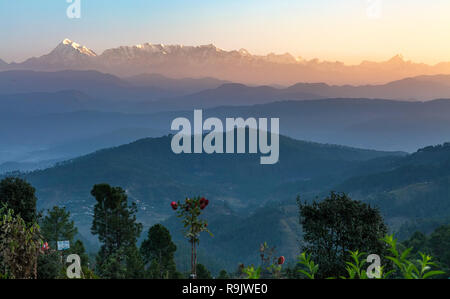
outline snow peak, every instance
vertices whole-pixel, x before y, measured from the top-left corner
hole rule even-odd
[[[210,297],[214,296],[216,290],[216,286],[200,286],[194,285],[191,283],[190,282],[188,286],[183,286],[182,294],[209,294]]]

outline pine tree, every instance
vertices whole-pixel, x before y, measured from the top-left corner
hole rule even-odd
[[[146,265],[150,265],[149,270],[149,274],[150,278],[158,279],[169,278],[175,278],[176,274],[176,267],[174,259],[174,254],[177,248],[173,242],[170,233],[167,228],[160,224],[157,224],[149,229],[147,239],[142,242],[140,250]]]
[[[112,187],[107,184],[101,184],[93,186],[91,193],[95,198],[97,202],[94,208],[94,213],[93,222],[91,230],[94,235],[98,235],[99,240],[103,244],[97,257],[97,272],[104,278],[137,278],[138,269],[144,268],[138,264],[142,262],[139,251],[135,250],[136,246],[137,240],[142,230],[142,224],[138,223],[136,219],[137,207],[135,203],[128,205],[127,195],[123,189],[119,187]],[[127,269],[127,267],[132,267],[132,269]]]
[[[43,219],[41,225],[41,232],[44,238],[44,240],[48,242],[51,248],[56,249],[57,241],[69,241],[72,246],[74,238],[78,231],[75,225],[73,220],[70,220],[70,212],[66,211],[65,207],[61,208],[54,206]]]

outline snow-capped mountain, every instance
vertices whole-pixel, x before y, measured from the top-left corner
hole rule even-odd
[[[155,44],[147,43],[131,46],[124,46],[105,50],[102,54],[98,55],[92,50],[66,38],[50,53],[40,57],[31,58],[22,63],[0,64],[0,69],[57,70],[96,70],[124,77],[142,74],[159,74],[176,78],[189,78],[212,77],[223,80],[253,84],[273,84],[288,85],[300,82],[322,82],[339,85],[346,84],[358,85],[363,84],[378,84],[421,75],[450,74],[450,62],[444,62],[432,66],[405,60],[400,54],[385,62],[375,62],[365,61],[358,65],[346,65],[341,62],[320,61],[316,59],[308,60],[295,57],[288,53],[279,55],[272,53],[265,55],[254,55],[244,49],[227,51],[212,45],[190,46]]]
[[[94,51],[84,46],[82,46],[68,39],[64,39],[55,49],[48,54],[38,57],[31,58],[19,64],[13,64],[11,65],[22,69],[24,68],[38,70],[58,70],[71,68],[76,69],[81,69],[90,68],[96,64],[95,59],[97,55]]]
[[[68,39],[65,39],[58,46],[54,51],[58,52],[63,55],[66,54],[70,55],[71,54],[78,53],[84,55],[94,57],[98,55],[93,51],[84,46],[82,46]],[[73,49],[74,50],[76,51],[74,53]]]

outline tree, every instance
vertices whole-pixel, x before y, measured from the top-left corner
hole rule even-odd
[[[18,178],[11,177],[7,177],[0,182],[0,206],[7,205],[9,209],[13,210],[15,215],[19,216],[27,223],[32,223],[37,220],[36,205],[37,199],[35,195],[35,190],[29,183],[22,179]]]
[[[80,240],[76,240],[71,246],[68,252],[70,253],[68,254],[77,254],[80,258],[81,265],[82,267],[86,267],[88,266],[89,258],[86,252],[85,247],[82,241]]]
[[[429,239],[428,244],[432,254],[437,257],[438,262],[440,263],[446,272],[448,277],[450,277],[450,249],[449,251],[450,245],[450,225],[444,225],[437,228],[431,235]]]
[[[176,272],[176,267],[174,259],[174,254],[177,248],[173,242],[169,230],[161,224],[156,224],[149,229],[148,234],[148,238],[142,242],[140,250],[145,264],[150,266],[149,272],[150,274],[150,278],[156,279],[171,278],[175,278]]]
[[[43,254],[39,255],[37,263],[37,279],[57,279],[62,277],[63,271],[63,265],[61,261],[61,256],[57,251],[53,250],[49,251]]]
[[[51,248],[56,248],[57,242],[58,241],[68,240],[72,246],[73,240],[78,231],[75,225],[73,220],[70,220],[70,212],[65,210],[67,208],[59,208],[58,206],[54,206],[51,210],[48,210],[48,215],[46,215],[42,221],[41,230],[42,234],[44,238],[49,244]]]
[[[377,254],[381,256],[386,253],[386,246],[382,239],[386,234],[387,229],[379,210],[363,203],[353,200],[343,193],[339,194],[331,192],[330,196],[326,198],[321,202],[313,202],[312,204],[302,203],[299,198],[297,199],[300,215],[300,222],[303,228],[305,244],[301,250],[311,254],[313,260],[320,265],[320,270],[317,274],[317,278],[325,278],[333,276],[340,276],[346,274],[346,263],[348,256],[348,252],[357,250],[371,254]]]
[[[449,252],[450,244],[450,225],[442,225],[435,230],[431,235],[427,236],[420,232],[415,233],[407,240],[402,243],[403,246],[412,248],[412,253],[417,256],[419,252],[423,252],[431,255],[435,257],[438,265],[446,272],[446,275],[442,275],[441,278],[446,278],[450,276],[450,250]]]
[[[177,209],[177,217],[181,218],[183,225],[185,229],[184,234],[189,241],[191,245],[191,278],[196,278],[197,274],[196,272],[197,260],[197,248],[200,241],[199,237],[200,237],[201,232],[208,232],[212,236],[211,232],[207,228],[208,224],[207,221],[199,218],[204,210],[208,205],[210,201],[205,198],[196,197],[198,198],[191,198],[193,199],[186,198],[184,203],[178,202],[172,202],[171,205],[172,209],[176,211]]]
[[[136,246],[137,239],[142,231],[142,224],[138,223],[136,219],[137,207],[135,203],[128,206],[127,196],[124,190],[119,187],[112,187],[107,184],[101,184],[93,186],[91,193],[95,198],[97,202],[94,208],[94,213],[93,222],[91,230],[94,235],[98,235],[99,240],[103,244],[97,257],[97,266],[98,272],[102,278],[136,278],[136,269],[140,267],[135,263],[139,263],[139,252]],[[127,272],[127,266],[134,266],[133,273]]]
[[[145,268],[143,260],[138,248],[136,245],[126,248],[125,253],[126,257],[126,278],[131,279],[137,279],[144,278],[145,276]]]
[[[41,252],[42,238],[39,230],[39,226],[35,223],[27,223],[22,219],[20,215],[15,215],[12,209],[6,209],[2,208],[0,211],[0,257],[2,258],[2,262],[6,268],[5,270],[9,277],[17,279],[22,279],[37,278],[37,263],[38,257]]]
[[[212,279],[211,273],[210,272],[205,266],[201,264],[197,264],[197,278],[200,279]]]

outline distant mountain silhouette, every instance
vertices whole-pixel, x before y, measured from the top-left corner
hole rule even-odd
[[[11,71],[0,72],[0,100],[8,100],[8,106],[3,105],[5,114],[12,109],[18,110],[13,106],[20,106],[20,111],[26,111],[28,106],[33,113],[45,112],[39,110],[37,106],[22,105],[21,99],[25,97],[31,103],[38,105],[39,101],[43,100],[43,93],[60,93],[48,96],[54,98],[54,112],[61,112],[73,111],[74,105],[67,99],[57,104],[56,96],[65,97],[59,92],[68,92],[69,99],[77,92],[84,94],[85,99],[79,109],[117,111],[133,113],[152,113],[162,111],[201,108],[210,108],[220,106],[237,106],[269,103],[277,101],[321,99],[328,98],[379,98],[415,101],[431,100],[441,98],[450,98],[450,75],[421,76],[394,81],[383,85],[343,86],[330,85],[323,83],[298,83],[286,88],[266,86],[251,86],[235,83],[227,83],[223,81],[211,78],[195,79],[190,78],[178,79],[170,78],[156,74],[142,74],[134,77],[122,78],[95,71],[66,71],[57,72]],[[64,102],[68,102],[68,107],[63,107]],[[18,99],[15,104],[12,98]]]
[[[77,71],[67,70],[55,72],[40,72],[25,70],[21,71],[8,71],[0,72],[0,94],[26,93],[35,92],[56,92],[64,90],[76,90],[87,94],[94,98],[109,100],[124,100],[135,101],[156,99],[163,96],[174,95],[175,93],[156,87],[137,87],[128,82],[113,75],[103,73],[96,71]]]
[[[24,70],[0,71],[0,96],[6,94],[15,94],[47,92],[52,93],[67,90],[74,90],[82,92],[97,100],[121,100],[129,102],[152,101],[157,99],[184,95],[197,92],[211,88],[215,88],[228,82],[211,78],[193,79],[189,78],[181,79],[174,79],[155,74],[142,74],[134,77],[122,78],[112,75],[95,71],[66,70],[62,71],[49,72]]]
[[[298,92],[308,92],[328,98],[335,97],[350,98],[348,97],[359,98],[381,98],[390,99],[413,100],[429,100],[441,98],[450,98],[450,75],[437,75],[433,76],[420,76],[411,78],[407,78],[380,85],[374,85],[352,86],[347,85],[341,86],[331,86],[323,83],[315,84],[300,83],[287,88],[287,92],[295,93]]]
[[[178,110],[200,108],[208,108],[220,106],[241,106],[246,105],[261,104],[288,99],[293,100],[314,99],[321,98],[321,96],[301,91],[297,91],[291,94],[286,93],[283,89],[278,89],[273,87],[267,86],[250,87],[242,84],[234,83],[228,83],[214,89],[206,90],[179,98],[166,99],[147,104],[147,109],[162,110]]]
[[[289,101],[243,106],[223,106],[203,110],[204,118],[217,117],[224,119],[228,117],[262,117],[267,118],[276,117],[280,118],[280,133],[298,139],[372,149],[414,152],[419,148],[432,144],[439,144],[450,140],[450,100],[438,100],[426,102],[411,102],[369,99],[326,99],[322,100]],[[153,113],[137,113],[86,111],[78,111],[59,113],[39,113],[38,109],[48,112],[52,109],[59,109],[58,105],[47,107],[39,102],[30,106],[36,108],[36,112],[29,109],[27,114],[17,105],[15,109],[21,113],[3,112],[0,119],[0,125],[9,130],[0,130],[0,162],[15,161],[26,154],[28,158],[40,159],[44,158],[48,160],[60,157],[62,152],[50,151],[48,156],[36,155],[36,151],[52,149],[79,140],[93,140],[98,136],[124,129],[124,135],[129,135],[128,141],[132,141],[137,135],[132,131],[136,128],[146,129],[163,134],[169,133],[171,122],[178,117],[193,118],[193,109]],[[65,96],[65,91],[48,97],[53,101],[58,101],[58,95],[62,96],[61,101],[73,102],[73,109],[80,103],[91,105],[89,98],[71,100],[72,95]],[[86,141],[86,144],[92,143],[93,147],[86,147],[93,151],[100,148],[101,144],[90,141]],[[7,111],[13,111],[11,106],[0,106]],[[25,98],[18,103],[28,103]],[[67,110],[71,107],[62,106]],[[46,99],[41,100],[46,103]]]
[[[180,78],[187,77],[191,78],[212,77],[228,81],[262,85],[271,85],[275,84],[290,85],[299,82],[324,82],[330,84],[378,84],[421,75],[450,74],[450,62],[444,62],[433,65],[405,61],[401,54],[383,62],[375,62],[365,61],[358,65],[346,65],[340,62],[319,61],[318,59],[306,60],[294,57],[288,53],[280,55],[272,53],[264,56],[251,54],[246,49],[227,51],[223,50],[213,45],[191,46],[152,44],[148,43],[132,46],[122,46],[117,48],[109,49],[98,55],[92,50],[66,39],[48,54],[38,57],[31,58],[21,63],[13,63],[6,65],[0,65],[0,69],[26,69],[52,71],[69,69],[82,70],[96,70],[122,76],[132,76],[144,73],[158,73],[166,76]]]
[[[99,108],[99,106],[95,106],[91,97],[81,92],[74,90],[66,90],[52,93],[48,92],[38,92],[28,93],[8,94],[0,95],[0,116],[11,115],[29,116],[38,114],[75,112],[73,111],[88,110],[95,107]]]
[[[219,80],[211,77],[199,78],[183,78],[179,79],[166,77],[160,74],[142,74],[138,75],[124,78],[127,82],[129,82],[134,85],[139,86],[152,87],[156,87],[167,90],[179,92],[185,94],[189,94],[199,92],[203,90],[209,89],[213,89],[218,87],[229,82],[223,80]]]
[[[292,100],[303,100],[333,98],[365,98],[390,99],[416,101],[422,101],[443,98],[450,98],[450,75],[438,75],[436,76],[423,76],[412,78],[408,78],[382,85],[350,86],[331,86],[324,83],[299,83],[286,88],[277,88],[266,86],[252,87],[241,84],[226,84],[214,89],[204,91],[179,98],[167,99],[153,103],[155,109],[174,110],[200,108],[208,108],[226,105],[238,106],[256,104],[262,104],[275,101]]]

